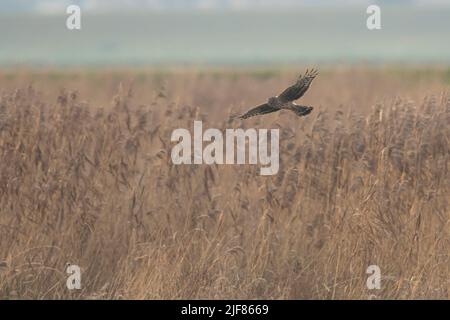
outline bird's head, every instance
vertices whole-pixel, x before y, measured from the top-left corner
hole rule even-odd
[[[271,104],[272,104],[276,103],[277,99],[277,97],[271,97],[268,99],[268,103]]]
[[[280,103],[278,97],[276,96],[274,97],[270,97],[267,102],[269,106],[274,107],[279,107]]]

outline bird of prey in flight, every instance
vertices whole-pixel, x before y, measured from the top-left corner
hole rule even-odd
[[[267,102],[252,109],[240,116],[240,119],[246,119],[257,115],[261,115],[270,113],[285,109],[293,111],[298,116],[304,116],[310,113],[313,109],[313,107],[297,105],[293,102],[303,96],[308,89],[314,78],[318,75],[318,71],[314,69],[310,70],[307,70],[304,75],[300,75],[296,83],[286,89],[278,96],[270,97]]]

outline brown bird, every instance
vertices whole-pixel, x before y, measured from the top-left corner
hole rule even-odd
[[[311,70],[307,70],[304,75],[300,75],[296,83],[284,90],[279,96],[271,97],[269,98],[267,103],[262,104],[250,110],[238,118],[242,119],[246,119],[253,116],[266,114],[278,111],[282,109],[292,110],[297,116],[304,116],[310,113],[314,107],[297,105],[293,102],[303,96],[308,89],[314,78],[318,75],[318,71],[314,69]]]

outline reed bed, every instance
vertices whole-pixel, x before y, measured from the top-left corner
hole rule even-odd
[[[97,81],[95,89],[83,78],[76,78],[75,88],[63,89],[61,79],[25,78],[15,84],[3,74],[0,80],[0,299],[413,299],[450,299],[450,96],[444,91],[449,86],[438,81],[404,82],[403,76],[359,71],[353,73],[338,70],[325,72],[315,82],[304,100],[317,107],[309,117],[295,118],[285,112],[245,121],[231,121],[230,117],[265,99],[293,79],[291,74],[206,74],[192,73],[144,78],[131,74],[135,82],[126,82],[130,74],[115,76],[117,83]],[[172,165],[170,134],[176,128],[192,128],[193,120],[203,120],[205,128],[280,128],[280,170],[276,176],[260,176],[258,165]],[[82,289],[67,290],[65,269],[68,263],[79,265],[82,271]],[[382,277],[380,290],[369,290],[366,285],[368,265],[379,265]],[[94,100],[93,89],[104,95]]]

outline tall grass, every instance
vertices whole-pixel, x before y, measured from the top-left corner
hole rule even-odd
[[[159,92],[161,82],[154,86],[143,102],[127,85],[114,90],[103,82],[94,89],[110,92],[111,102],[84,102],[89,97],[72,90],[63,90],[57,95],[47,94],[42,83],[14,90],[4,88],[0,100],[0,299],[79,299],[198,299],[254,299],[366,299],[370,297],[397,299],[450,298],[450,172],[450,96],[433,92],[434,86],[420,92],[427,98],[416,100],[398,97],[383,81],[383,74],[376,77],[361,72],[357,86],[349,79],[339,82],[340,72],[331,72],[317,79],[305,100],[317,108],[306,118],[294,118],[283,112],[243,122],[229,122],[229,116],[247,109],[249,105],[287,83],[291,77],[275,75],[263,79],[249,75],[232,77],[193,75],[179,75],[187,81],[173,80],[179,94],[170,93],[171,83]],[[193,120],[204,120],[204,127],[231,128],[243,127],[280,128],[280,170],[276,176],[260,176],[257,167],[248,165],[212,166],[203,165],[175,166],[170,161],[170,134],[174,128],[192,128]],[[82,289],[71,291],[66,288],[66,263],[78,264],[82,270]],[[368,290],[366,268],[374,264],[381,268],[382,286],[380,290]],[[418,89],[403,91],[412,96],[418,95]],[[363,92],[373,97],[365,102]]]

